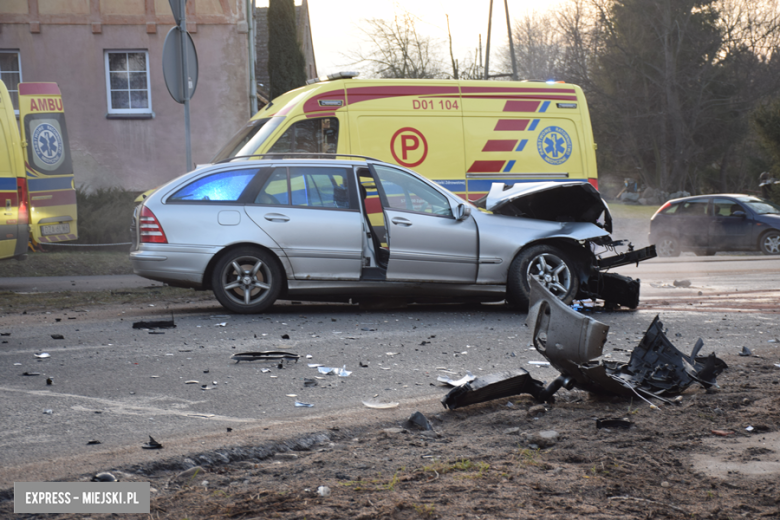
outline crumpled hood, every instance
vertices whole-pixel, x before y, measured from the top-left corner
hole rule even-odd
[[[571,182],[542,182],[520,183],[509,185],[499,182],[493,183],[487,196],[474,202],[476,205],[497,214],[560,222],[590,222],[604,228],[607,232],[612,233],[612,218],[606,203],[595,188],[587,182],[569,181]],[[603,212],[603,225],[598,222]]]

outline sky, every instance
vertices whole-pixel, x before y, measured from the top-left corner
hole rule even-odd
[[[356,69],[345,55],[365,44],[365,36],[360,29],[362,19],[378,18],[391,20],[396,12],[408,11],[419,18],[417,30],[441,41],[445,59],[449,58],[447,51],[447,20],[445,15],[449,15],[450,27],[453,38],[453,51],[455,58],[461,61],[468,56],[473,56],[479,44],[479,35],[482,34],[483,53],[486,41],[490,0],[308,0],[317,71],[320,76],[336,72]],[[499,59],[497,51],[508,44],[504,1],[494,0],[491,48],[491,62]],[[531,10],[539,12],[557,8],[567,0],[508,0],[510,19],[519,18]],[[257,0],[257,6],[267,5],[267,0]]]

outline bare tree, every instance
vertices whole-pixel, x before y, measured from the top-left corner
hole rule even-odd
[[[443,66],[439,54],[440,42],[430,37],[421,35],[416,28],[417,18],[408,12],[403,12],[395,16],[392,21],[377,19],[363,20],[367,27],[362,30],[369,45],[367,49],[360,48],[346,55],[355,65],[367,67],[369,75],[382,78],[435,78],[443,76]]]
[[[519,78],[534,80],[545,80],[553,78],[559,78],[562,70],[565,44],[556,26],[554,14],[548,12],[542,14],[532,11],[515,22],[512,32]],[[501,66],[502,70],[511,70],[511,56],[504,50]]]

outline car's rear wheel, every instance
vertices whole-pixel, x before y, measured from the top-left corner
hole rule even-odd
[[[670,236],[665,236],[660,238],[656,244],[656,251],[659,257],[677,257],[681,253],[679,241],[675,238]]]
[[[780,231],[774,230],[770,230],[762,235],[760,242],[760,248],[762,253],[768,255],[780,255]]]
[[[538,245],[527,249],[516,256],[509,268],[507,283],[507,296],[509,303],[523,310],[527,310],[530,299],[530,289],[528,277],[533,277],[538,280],[557,297],[567,304],[571,303],[579,289],[579,281],[575,265],[564,252],[554,246]]]
[[[261,312],[271,306],[279,296],[282,286],[282,271],[275,259],[271,254],[259,248],[251,247],[243,247],[226,252],[217,262],[212,277],[212,288],[217,299],[226,308],[237,313],[256,313]]]

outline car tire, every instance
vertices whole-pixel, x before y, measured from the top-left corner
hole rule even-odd
[[[659,257],[679,257],[681,252],[679,240],[670,236],[663,236],[656,242],[656,250]]]
[[[759,243],[759,247],[762,253],[766,255],[780,255],[780,231],[774,230],[770,230],[762,235]]]
[[[530,298],[530,288],[527,276],[534,276],[556,296],[568,305],[572,302],[579,289],[579,280],[575,263],[562,251],[554,246],[539,245],[528,248],[517,255],[510,265],[507,280],[507,298],[510,304],[524,311],[528,309]]]
[[[217,300],[226,308],[236,313],[245,314],[262,312],[273,304],[279,295],[283,284],[282,271],[275,257],[262,249],[254,247],[242,247],[225,252],[215,265],[212,277],[212,287]]]

